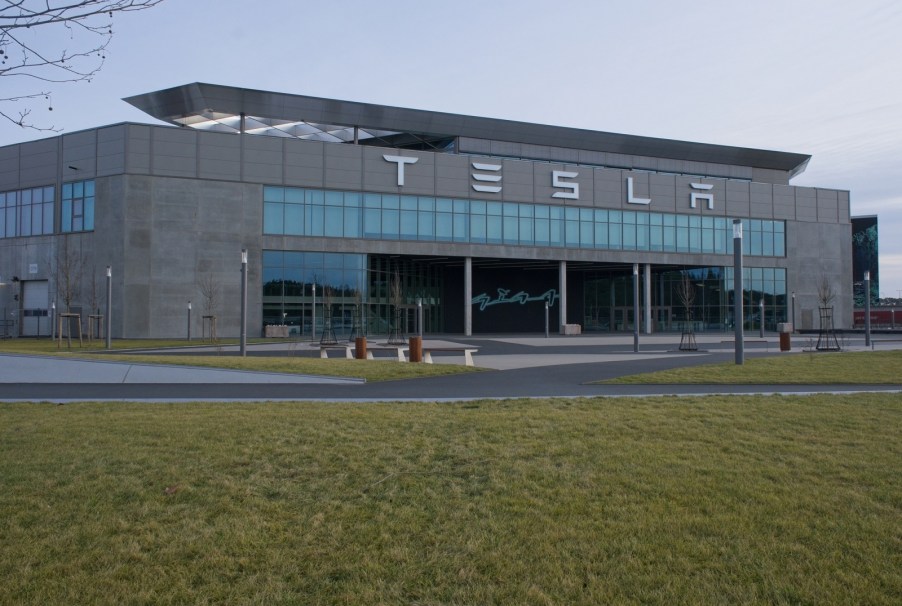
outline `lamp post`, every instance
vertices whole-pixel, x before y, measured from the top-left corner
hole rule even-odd
[[[190,299],[187,304],[187,340],[191,342],[191,321],[192,303]]]
[[[54,300],[51,304],[51,334],[52,340],[56,340],[56,305]]]
[[[743,321],[743,295],[742,256],[742,224],[740,219],[733,219],[734,281],[734,335],[735,363],[741,366],[744,362]]]
[[[422,298],[417,298],[417,322],[418,334],[422,339],[423,333],[423,313]]]
[[[315,340],[315,335],[316,315],[315,311],[316,299],[316,284],[315,281],[312,285],[312,301],[311,318],[311,340]]]
[[[759,301],[759,314],[760,320],[759,333],[759,337],[762,338],[764,337],[764,301],[763,296]]]
[[[549,338],[549,303],[547,299],[544,304],[545,312],[545,338]]]
[[[240,339],[240,356],[246,357],[247,317],[247,265],[248,257],[246,249],[242,249],[241,254],[241,316]]]
[[[792,291],[791,296],[791,301],[792,305],[791,310],[792,315],[791,319],[792,325],[792,331],[796,333],[796,327],[795,306],[795,302],[796,296],[794,291]]]
[[[634,316],[633,346],[634,352],[639,353],[639,283],[638,279],[639,267],[639,263],[633,263],[633,296],[634,302],[633,306]]]
[[[106,339],[106,349],[111,349],[111,316],[112,300],[111,277],[111,266],[106,266],[106,273],[106,331],[105,335]]]
[[[870,307],[870,272],[865,270],[864,275],[865,305],[865,347],[871,347],[871,330]]]

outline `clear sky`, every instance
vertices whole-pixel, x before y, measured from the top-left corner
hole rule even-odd
[[[881,295],[902,297],[902,3],[895,0],[632,0],[623,3],[610,0],[456,0],[449,2],[422,0],[167,0],[154,9],[115,17],[115,36],[102,71],[91,83],[54,85],[53,112],[35,111],[34,118],[73,131],[124,121],[151,122],[151,118],[120,100],[124,97],[196,81],[316,96],[632,134],[812,154],[807,170],[792,184],[850,190],[853,216],[879,214]],[[48,136],[0,123],[0,145]]]

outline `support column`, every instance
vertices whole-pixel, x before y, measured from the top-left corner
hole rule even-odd
[[[472,257],[466,257],[464,268],[464,336],[472,336]]]
[[[651,283],[651,264],[645,264],[644,269],[644,301],[645,333],[649,335],[653,333],[652,320],[652,306]]]
[[[567,322],[567,261],[560,261],[559,274],[559,304],[560,302],[559,319],[560,324],[559,328],[559,332],[563,332],[563,327]]]

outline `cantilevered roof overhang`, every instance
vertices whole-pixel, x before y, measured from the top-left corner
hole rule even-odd
[[[129,97],[124,100],[157,119],[182,126],[201,126],[207,129],[238,133],[240,116],[245,115],[245,131],[339,142],[353,142],[355,132],[359,139],[389,139],[393,137],[411,137],[428,142],[441,142],[458,137],[464,137],[630,155],[732,165],[784,171],[791,177],[803,172],[810,159],[810,155],[621,134],[379,105],[201,83],[195,83]]]

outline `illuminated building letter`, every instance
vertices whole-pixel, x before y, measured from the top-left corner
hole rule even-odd
[[[710,211],[714,209],[714,200],[713,193],[701,193],[691,192],[690,204],[691,208],[697,208],[697,200],[706,200]],[[691,183],[690,185],[693,189],[697,189],[707,191],[713,189],[713,184]]]
[[[552,173],[552,186],[558,188],[562,188],[570,191],[564,191],[556,192],[551,196],[554,198],[561,198],[579,200],[579,183],[563,181],[561,179],[577,178],[578,173],[569,171],[560,171],[554,170]]]
[[[404,179],[405,177],[405,173],[404,168],[405,164],[415,164],[419,159],[415,157],[407,157],[383,154],[383,158],[387,161],[397,163],[397,185],[402,187],[405,183]]]
[[[487,174],[473,172],[472,176],[474,180],[484,183],[499,183],[501,180],[501,175]],[[502,165],[490,164],[473,162],[472,166],[475,170],[480,171],[498,172],[502,170]],[[474,183],[472,186],[475,191],[487,193],[499,193],[503,188],[499,185],[485,185]]]
[[[633,177],[627,177],[627,203],[632,204],[648,205],[651,203],[651,199],[638,198],[634,197],[633,181]]]

